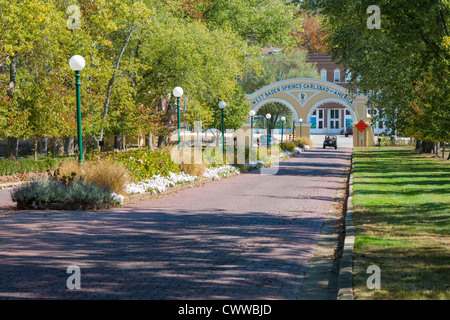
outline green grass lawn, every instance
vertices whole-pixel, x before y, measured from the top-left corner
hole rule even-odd
[[[450,299],[450,161],[432,159],[428,156],[417,153],[410,147],[388,148],[356,149],[354,159],[353,202],[354,210],[353,221],[355,226],[354,285],[356,299]],[[366,283],[369,276],[366,271],[370,265],[377,265],[381,271],[381,290],[368,290]]]

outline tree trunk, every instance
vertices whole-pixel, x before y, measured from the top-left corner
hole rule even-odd
[[[442,142],[442,159],[444,159],[445,155],[445,142]]]
[[[109,81],[108,85],[105,99],[103,109],[102,119],[106,118],[108,114],[111,93],[120,64],[123,55],[127,47],[133,33],[136,27],[136,25],[132,25],[128,34],[125,40],[113,71],[113,74]],[[98,146],[98,142],[97,140],[101,141],[103,138],[104,128],[102,127],[100,131],[100,135],[99,139],[95,139],[97,148],[100,146]]]
[[[422,142],[422,141],[417,139],[416,141],[416,145],[415,149],[417,150],[421,150]]]
[[[148,134],[147,141],[147,148],[150,150],[154,149],[153,148],[153,136],[152,134]]]
[[[421,152],[422,151],[424,153],[431,153],[433,151],[434,143],[432,142],[427,141],[423,141],[422,144]]]
[[[70,156],[74,154],[75,152],[75,137],[67,137],[65,138],[64,139],[64,151],[65,155],[69,155]]]
[[[167,145],[167,137],[165,136],[158,136],[158,145],[157,143],[158,148],[160,148]]]
[[[42,154],[48,155],[48,137],[41,137],[40,140],[39,149],[39,153]]]
[[[55,149],[56,149],[54,153],[55,156],[59,155],[64,153],[64,145],[62,139],[59,137],[55,137]]]
[[[120,132],[114,136],[114,149],[122,150],[123,149],[123,145],[122,142],[123,136],[122,132]]]
[[[8,137],[7,140],[7,150],[6,157],[9,158],[17,159],[18,158],[19,150],[19,139],[14,137]]]
[[[434,146],[436,157],[440,156],[439,155],[440,143],[438,142],[436,142],[434,143],[435,147]]]
[[[16,73],[17,59],[18,61],[17,55],[15,55],[9,60],[11,61],[10,66],[10,72],[9,87],[7,93],[10,99],[14,99],[15,88],[16,78]],[[8,137],[7,140],[7,158],[12,158],[16,159],[18,158],[19,146],[19,139],[15,137]]]
[[[39,138],[38,137],[34,137],[34,160],[37,161],[38,149],[38,142]]]

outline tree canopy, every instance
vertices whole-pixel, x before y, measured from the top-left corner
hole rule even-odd
[[[227,102],[225,126],[230,129],[236,129],[245,121],[248,110],[243,89],[238,79],[242,79],[249,62],[259,55],[262,46],[271,45],[294,47],[297,39],[292,31],[300,29],[302,21],[294,4],[281,0],[216,0],[176,0],[172,1],[142,0],[97,0],[62,1],[50,0],[12,1],[0,0],[0,34],[0,87],[2,94],[0,101],[0,135],[4,137],[28,138],[53,137],[67,137],[76,135],[74,76],[68,65],[69,58],[77,53],[85,58],[86,66],[81,72],[82,124],[84,136],[100,141],[104,135],[153,133],[164,137],[170,133],[176,113],[175,100],[171,93],[174,87],[181,86],[185,92],[182,101],[187,106],[181,117],[189,124],[202,120],[207,127],[220,127],[221,114],[217,106],[222,99]]]
[[[449,31],[450,19],[450,1],[432,0],[360,1],[306,0],[303,5],[316,10],[325,16],[326,40],[333,56],[341,59],[342,64],[352,69],[352,84],[371,97],[371,102],[375,105],[383,108],[390,127],[425,141],[450,141],[450,113],[449,75],[450,61]],[[374,4],[380,9],[380,28],[369,28],[373,17],[373,12],[367,9]]]

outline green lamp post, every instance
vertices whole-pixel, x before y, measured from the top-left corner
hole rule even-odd
[[[221,109],[222,119],[222,135],[223,155],[225,155],[225,137],[224,132],[225,134],[224,125],[224,110],[226,107],[227,106],[225,102],[223,101],[222,100],[219,104],[219,108]]]
[[[270,136],[270,124],[271,114],[266,114],[267,124],[267,149],[269,149],[271,137]]]
[[[83,166],[83,154],[82,135],[81,118],[80,85],[81,87],[80,78],[80,72],[85,66],[85,61],[83,57],[78,55],[75,55],[70,58],[69,63],[70,68],[75,72],[76,82],[75,81],[76,89],[76,93],[77,115],[77,132],[78,136],[79,156],[79,164]]]
[[[284,124],[286,120],[287,119],[283,116],[284,117],[281,117],[282,130],[281,131],[281,143],[283,143],[283,138],[284,128]]]
[[[256,114],[257,113],[253,110],[252,109],[249,113],[251,121],[251,142],[250,147],[253,148],[253,129],[254,121],[254,117]]]
[[[177,106],[177,123],[178,141],[178,149],[180,149],[181,145],[180,118],[180,98],[183,96],[184,92],[182,88],[181,87],[177,87],[173,89],[173,94],[177,99],[176,108]]]
[[[292,127],[292,140],[296,140],[294,139],[295,133],[295,120],[293,120]]]

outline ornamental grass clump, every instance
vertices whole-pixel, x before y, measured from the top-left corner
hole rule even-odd
[[[184,161],[178,165],[180,171],[188,175],[193,176],[202,176],[204,173],[208,166],[203,156],[202,151],[197,151],[193,149],[190,153],[190,160],[188,154],[187,157],[183,157],[184,148],[180,150],[180,156]]]
[[[287,140],[289,141],[285,141],[279,145],[284,152],[286,150],[290,152],[295,152],[295,149],[297,146],[295,142]]]
[[[110,158],[99,159],[85,162],[85,163],[81,168],[76,159],[69,159],[63,162],[57,170],[56,179],[68,184],[73,180],[78,180],[82,179],[86,182],[94,185],[100,188],[108,189],[117,194],[125,194],[126,190],[126,185],[131,181],[132,176],[125,166],[118,162]]]
[[[113,192],[117,194],[126,194],[126,185],[133,179],[130,173],[125,167],[125,166],[117,162],[112,159],[101,159],[101,160],[89,162],[87,166],[84,169],[86,174],[85,177],[85,181],[98,187],[105,189],[109,189]]]
[[[310,138],[302,137],[295,140],[294,141],[297,147],[303,148],[306,146],[304,145],[312,146],[313,144],[312,140]]]

